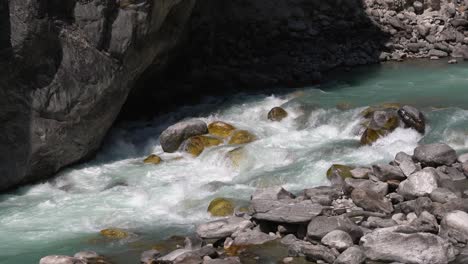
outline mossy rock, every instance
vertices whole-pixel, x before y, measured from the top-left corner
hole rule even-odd
[[[209,134],[223,138],[227,138],[228,137],[233,133],[236,128],[230,124],[220,121],[216,121],[208,125],[208,130]]]
[[[350,178],[352,177],[351,170],[355,168],[354,167],[338,164],[334,164],[327,170],[326,175],[328,180],[334,185],[338,185],[343,183],[346,178]]]
[[[184,150],[189,153],[195,156],[199,156],[202,153],[206,147],[210,147],[219,145],[223,142],[219,138],[208,136],[202,135],[204,136],[195,136],[188,139],[185,144]]]
[[[370,145],[377,141],[380,138],[385,136],[390,132],[383,130],[376,130],[369,128],[367,128],[362,135],[360,140],[361,144],[366,145]]]
[[[220,217],[228,216],[232,215],[234,211],[234,207],[233,202],[229,200],[224,198],[216,198],[210,202],[209,206],[207,211],[213,216]]]
[[[395,115],[388,118],[388,119],[382,127],[382,128],[386,130],[391,131],[395,130],[399,125],[399,120],[398,116]]]
[[[203,142],[204,146],[206,147],[210,147],[217,146],[223,143],[224,142],[220,139],[216,137],[204,135],[200,136],[197,137],[200,137]]]
[[[101,230],[100,233],[103,236],[110,239],[123,239],[128,237],[129,235],[129,233],[121,229],[115,228],[109,228],[107,229]]]
[[[162,160],[158,155],[152,154],[150,155],[142,161],[146,164],[157,164],[161,163]]]
[[[365,109],[361,112],[361,116],[365,117],[366,118],[371,118],[375,111],[395,110],[396,111],[401,108],[402,105],[398,103],[394,103],[388,102],[387,103],[383,103],[379,105],[371,106]]]
[[[288,116],[288,114],[285,109],[284,109],[280,107],[274,107],[269,111],[267,116],[269,120],[274,121],[280,121]]]
[[[248,143],[253,142],[256,138],[253,134],[246,130],[238,130],[234,132],[229,141],[229,144],[233,145],[234,144],[244,144]]]

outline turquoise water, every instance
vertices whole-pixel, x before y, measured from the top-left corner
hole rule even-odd
[[[327,184],[324,173],[332,163],[369,165],[373,163],[390,161],[399,150],[411,153],[418,143],[447,142],[460,153],[468,152],[468,64],[448,65],[444,62],[419,61],[359,68],[349,72],[338,72],[328,77],[334,80],[322,85],[294,90],[280,89],[257,95],[241,94],[224,98],[209,98],[197,105],[184,107],[148,122],[128,123],[113,129],[103,148],[93,161],[67,169],[49,181],[20,189],[15,192],[0,196],[0,263],[38,263],[40,257],[51,254],[69,254],[85,249],[94,250],[109,257],[117,263],[137,263],[139,253],[174,234],[183,235],[191,231],[196,223],[210,220],[206,208],[211,199],[221,196],[233,198],[240,204],[245,203],[253,190],[259,186],[280,185],[295,191],[316,185]],[[260,139],[245,147],[245,157],[237,168],[225,155],[232,147],[221,146],[208,149],[195,159],[182,153],[163,154],[158,142],[158,136],[165,127],[185,117],[196,117],[207,121],[222,120],[252,132]],[[426,114],[428,125],[426,136],[422,136],[410,129],[399,129],[371,146],[360,146],[358,133],[361,111],[367,106],[385,102],[395,102],[414,105]],[[107,241],[100,238],[98,231],[110,227],[128,229],[136,235],[121,241]],[[289,113],[288,118],[279,123],[270,122],[265,118],[268,110],[282,104]],[[160,154],[166,162],[156,166],[143,165],[141,160],[150,153]]]

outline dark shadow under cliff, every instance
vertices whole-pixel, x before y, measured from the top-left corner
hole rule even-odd
[[[186,44],[181,47],[169,67],[162,74],[150,67],[137,82],[121,112],[120,119],[132,119],[147,118],[186,103],[196,103],[203,95],[223,95],[232,92],[279,87],[296,87],[314,84],[322,80],[322,73],[341,66],[348,67],[379,62],[380,54],[389,36],[380,30],[367,15],[362,0],[334,0],[330,1],[310,0],[206,0],[198,2],[191,19],[191,27]]]

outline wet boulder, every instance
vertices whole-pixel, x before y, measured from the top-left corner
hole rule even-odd
[[[221,217],[232,215],[234,211],[234,207],[233,202],[227,199],[223,198],[216,198],[210,202],[209,206],[207,210],[212,216]]]
[[[108,228],[100,231],[100,234],[105,237],[111,239],[122,239],[127,238],[130,234],[126,231],[121,229],[115,228]]]
[[[243,218],[239,217],[229,217],[227,218],[213,221],[206,223],[200,224],[202,225],[197,226],[196,231],[197,235],[205,239],[215,238],[218,239],[227,237],[232,235],[233,233],[248,229],[253,227],[253,223]]]
[[[162,160],[158,155],[152,154],[150,155],[142,161],[146,164],[159,164]]]
[[[198,136],[190,137],[184,144],[183,149],[194,156],[199,156],[204,150],[206,148],[219,145],[223,143],[219,138],[214,137],[210,136],[202,135],[203,136]]]
[[[52,256],[47,256],[40,259],[39,264],[86,264],[87,262],[85,260],[77,258],[67,256],[59,255],[50,255]]]
[[[165,152],[171,153],[177,151],[181,144],[187,139],[193,136],[202,135],[208,133],[208,129],[206,123],[200,120],[189,120],[187,121],[183,121],[175,124],[169,127],[161,133],[160,138],[160,142],[162,147]]]
[[[366,122],[366,129],[361,138],[361,144],[366,145],[370,145],[376,141],[380,138],[385,136],[390,133],[398,127],[400,121],[398,116],[395,110],[391,109],[385,109],[383,110],[378,110],[373,112],[371,116]]]
[[[233,145],[240,144],[246,144],[255,141],[256,139],[255,135],[246,130],[237,130],[235,131],[234,131],[228,143],[229,144]]]
[[[426,166],[432,166],[436,167],[438,166],[445,165],[449,166],[453,164],[458,158],[455,150],[446,144],[440,143],[436,143],[434,144],[430,144],[418,146],[414,151],[414,159],[420,162]]]
[[[352,177],[351,170],[354,169],[353,167],[339,164],[334,164],[327,170],[326,174],[327,178],[332,184],[333,185],[343,185],[344,181],[346,178],[350,178]]]
[[[397,190],[398,193],[402,195],[407,199],[412,199],[423,196],[429,195],[438,188],[438,178],[436,170],[432,168],[426,168],[413,174],[408,177],[405,181],[401,182]]]
[[[406,105],[405,105],[397,111],[400,118],[404,123],[406,126],[414,129],[420,133],[423,134],[425,133],[425,129],[426,123],[424,114],[414,107]]]
[[[361,245],[367,258],[375,261],[408,263],[421,264],[445,264],[455,259],[455,254],[454,249],[449,242],[436,235],[428,233],[408,233],[399,226],[380,229],[377,229],[361,238]]]
[[[288,116],[288,114],[285,109],[284,109],[280,107],[274,107],[269,111],[267,116],[269,120],[274,121],[280,121]]]
[[[350,235],[347,233],[341,230],[334,230],[325,235],[321,240],[321,243],[331,248],[334,248],[341,252],[354,245],[352,244],[354,244],[352,239]]]
[[[379,212],[389,214],[393,211],[393,207],[391,201],[386,198],[382,195],[375,192],[371,190],[357,188],[352,191],[351,196],[354,203],[365,210],[375,212]]]
[[[307,228],[307,237],[312,240],[320,240],[327,234],[332,231],[337,230],[341,230],[348,233],[352,238],[355,243],[363,236],[363,232],[359,226],[358,226],[346,216],[317,216],[310,222]]]
[[[229,137],[236,129],[234,126],[225,122],[220,121],[216,121],[209,124],[208,127],[209,134],[213,135],[218,137],[225,138]]]

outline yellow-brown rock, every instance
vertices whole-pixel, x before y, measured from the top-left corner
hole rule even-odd
[[[331,181],[333,185],[337,184],[338,185],[343,183],[346,178],[350,178],[352,177],[351,170],[355,168],[354,167],[338,164],[333,164],[327,171],[326,173],[327,179]]]
[[[188,139],[185,145],[185,151],[195,156],[198,156],[203,152],[205,148],[220,145],[222,142],[222,140],[218,138],[210,136],[203,135],[201,136],[195,136]]]
[[[284,109],[280,107],[273,107],[269,112],[267,116],[269,120],[274,121],[280,121],[286,117],[288,116],[288,114],[285,109]]]
[[[233,133],[236,128],[230,124],[220,121],[216,121],[208,125],[208,128],[209,134],[223,138],[227,138],[228,137]]]
[[[102,230],[101,229],[100,234],[103,236],[110,239],[121,239],[125,238],[129,236],[128,232],[125,231],[121,229],[115,228],[110,228]]]
[[[216,137],[204,135],[200,136],[197,137],[200,137],[203,142],[204,146],[207,147],[217,146],[223,143],[224,142],[220,139]]]
[[[233,214],[234,210],[234,206],[232,202],[232,201],[229,200],[224,198],[216,198],[210,202],[209,206],[207,211],[213,216],[220,217],[228,216]]]
[[[158,155],[152,154],[150,155],[142,161],[146,164],[158,164],[162,161],[160,157]]]
[[[234,132],[229,141],[229,144],[244,144],[249,143],[255,140],[256,138],[255,136],[248,131],[246,130],[238,130]]]
[[[243,147],[239,147],[229,151],[227,154],[228,159],[230,159],[232,166],[238,168],[242,162],[246,157],[245,150]]]

